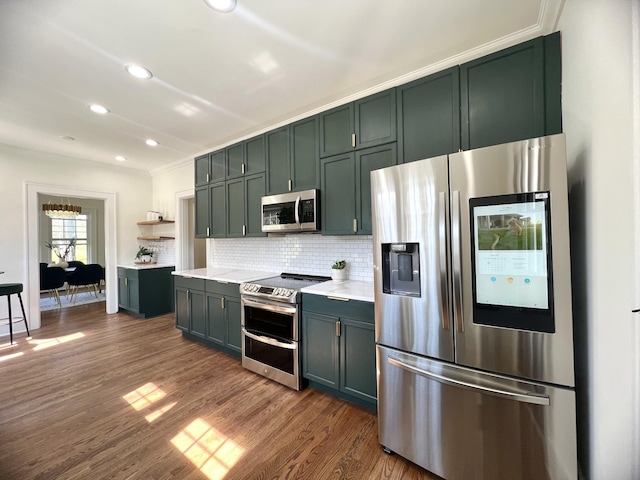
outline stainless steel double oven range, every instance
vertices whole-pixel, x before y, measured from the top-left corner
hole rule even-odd
[[[331,279],[327,277],[285,273],[281,275],[241,284],[242,364],[245,368],[296,390],[302,390],[300,342],[301,338],[300,317],[301,288]]]

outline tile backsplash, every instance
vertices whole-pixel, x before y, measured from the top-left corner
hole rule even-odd
[[[208,239],[208,267],[226,267],[282,273],[287,272],[327,276],[331,276],[331,266],[336,260],[347,260],[348,279],[373,282],[372,236],[323,236],[319,234],[290,234],[290,235],[255,238]]]

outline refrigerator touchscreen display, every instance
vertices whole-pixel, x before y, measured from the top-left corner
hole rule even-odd
[[[548,332],[548,326],[536,325],[533,317],[526,319],[528,310],[542,314],[541,321],[547,319],[551,309],[551,277],[549,268],[551,255],[549,228],[549,192],[506,195],[471,199],[470,207],[472,233],[474,320],[479,323],[530,329],[525,325],[533,323],[532,328]],[[511,310],[509,316],[498,315],[493,321],[487,312],[487,308]],[[519,319],[514,316],[515,312],[525,316]]]

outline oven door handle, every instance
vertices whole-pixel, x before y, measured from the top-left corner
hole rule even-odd
[[[279,304],[275,305],[271,303],[263,302],[251,299],[247,299],[246,297],[242,297],[243,305],[246,305],[278,313],[281,313],[293,315],[297,312],[297,306],[290,306],[283,304]]]
[[[264,336],[254,334],[248,331],[243,327],[242,331],[244,335],[254,340],[274,346],[287,349],[294,350],[298,347],[295,343],[286,343],[280,342],[272,338]]]

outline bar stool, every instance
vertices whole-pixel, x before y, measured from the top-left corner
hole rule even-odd
[[[19,300],[28,337],[30,335],[27,323],[26,316],[21,295],[22,290],[23,292],[23,284],[19,283],[8,283],[6,284],[0,284],[0,297],[5,296],[7,297],[8,305],[9,320],[10,340],[10,344],[13,345],[13,330],[12,326],[13,324],[11,304],[11,295],[17,293]]]

